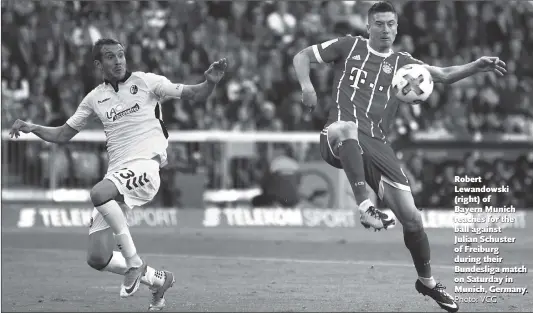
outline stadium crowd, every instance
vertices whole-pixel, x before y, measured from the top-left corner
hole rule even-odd
[[[489,188],[498,187],[509,187],[509,192],[476,194],[482,197],[491,195],[491,206],[513,205],[517,208],[532,208],[533,202],[533,195],[530,191],[533,184],[533,153],[518,154],[505,158],[499,157],[483,158],[490,153],[479,151],[467,152],[461,155],[459,159],[443,160],[439,158],[429,157],[419,150],[405,159],[405,172],[411,183],[412,192],[416,203],[423,207],[439,207],[443,208],[453,207],[455,196],[460,195],[454,190],[455,186],[462,187],[468,186],[475,187],[485,186]],[[478,184],[459,183],[455,182],[455,176],[466,176],[473,177],[481,177],[482,182]]]
[[[94,69],[91,53],[91,44],[101,37],[113,37],[126,44],[129,69],[159,73],[176,82],[195,83],[203,81],[203,72],[214,59],[228,57],[229,69],[225,77],[207,103],[190,103],[172,99],[162,104],[165,124],[170,129],[253,131],[257,130],[286,131],[320,130],[325,120],[327,110],[331,105],[332,70],[325,65],[313,68],[313,80],[321,103],[310,119],[304,117],[300,100],[300,89],[292,68],[292,56],[306,46],[347,34],[365,35],[366,9],[371,4],[358,1],[335,1],[323,2],[301,1],[268,1],[258,2],[236,1],[178,1],[168,2],[146,1],[45,1],[11,0],[2,2],[2,124],[5,129],[17,118],[51,126],[61,125],[76,109],[84,95],[101,82],[100,74]],[[528,52],[533,50],[533,10],[530,2],[427,2],[405,1],[397,4],[400,24],[396,47],[430,64],[444,66],[469,62],[482,55],[497,55],[507,62],[509,73],[503,80],[490,75],[478,75],[449,86],[437,84],[427,104],[418,106],[402,106],[391,132],[392,136],[424,131],[449,133],[461,137],[483,133],[508,133],[533,135],[533,106],[530,99],[533,92],[533,61]],[[71,185],[73,180],[96,179],[102,175],[93,170],[95,166],[103,169],[105,156],[82,152],[82,148],[60,147],[64,157],[57,158],[58,167],[65,167],[65,173],[58,183]],[[257,182],[257,174],[250,174],[256,163],[250,155],[236,155],[231,186],[248,186]],[[45,172],[38,156],[39,149],[28,146],[24,155],[38,168]],[[211,146],[210,152],[201,154],[204,163],[213,164],[221,153],[217,147]],[[216,186],[223,175],[219,169],[212,169],[209,181]],[[187,163],[196,156],[185,151]],[[67,167],[68,160],[72,160],[79,165]],[[91,128],[102,127],[95,122]],[[74,174],[67,168],[77,168]]]

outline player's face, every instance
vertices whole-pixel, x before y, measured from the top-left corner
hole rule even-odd
[[[114,45],[103,45],[101,52],[101,61],[97,61],[97,66],[101,69],[103,73],[105,78],[109,80],[113,80],[117,81],[123,79],[126,72],[126,60],[125,56],[124,49],[121,45],[118,44]]]
[[[392,12],[379,12],[381,13],[376,13],[371,16],[368,22],[367,29],[371,43],[376,46],[373,48],[385,49],[389,49],[392,45],[394,41],[397,34],[397,26],[398,28],[397,18],[396,14]]]

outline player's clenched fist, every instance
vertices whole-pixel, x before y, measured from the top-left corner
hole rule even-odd
[[[223,58],[211,64],[210,66],[205,72],[206,79],[210,82],[214,83],[218,83],[224,75],[225,71],[227,67],[227,62],[226,58]]]
[[[302,92],[302,102],[308,112],[312,112],[316,106],[317,104],[317,97],[316,93],[314,89],[304,89]]]
[[[14,135],[16,139],[17,138],[20,136],[20,132],[26,133],[30,133],[31,132],[31,128],[30,124],[26,122],[19,119],[15,121],[9,133],[12,139]]]

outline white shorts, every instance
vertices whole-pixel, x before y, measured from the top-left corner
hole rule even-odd
[[[113,172],[108,173],[104,178],[113,182],[121,195],[123,196],[125,205],[120,205],[126,218],[134,207],[141,206],[151,201],[158,192],[160,185],[159,164],[156,160],[147,160],[135,160],[125,164],[123,169]],[[96,208],[93,211],[90,224],[89,234],[109,228],[110,227]]]

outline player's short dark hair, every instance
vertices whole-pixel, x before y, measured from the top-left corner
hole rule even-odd
[[[368,11],[368,16],[369,20],[375,13],[382,13],[391,12],[397,15],[397,12],[393,4],[387,1],[379,1],[371,6]]]
[[[101,38],[94,43],[92,50],[93,60],[96,60],[101,61],[102,54],[101,50],[104,45],[115,45],[117,44],[123,46],[120,42],[114,39],[108,38]]]

